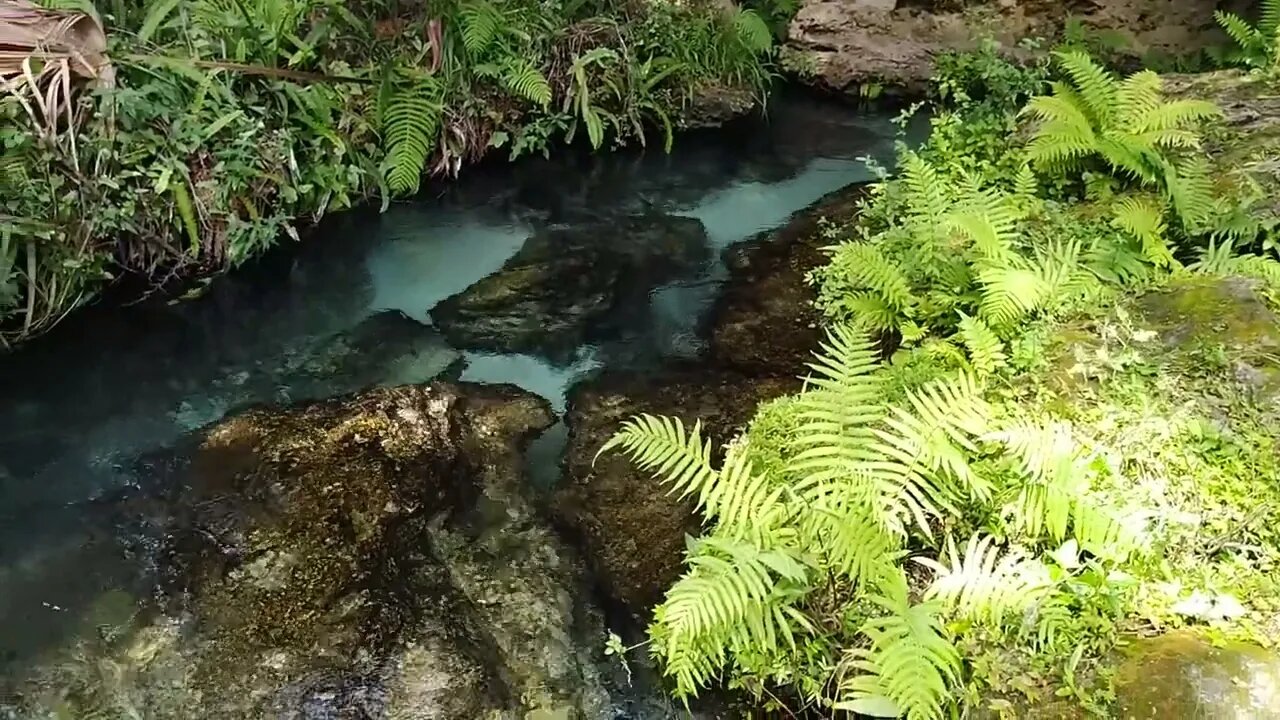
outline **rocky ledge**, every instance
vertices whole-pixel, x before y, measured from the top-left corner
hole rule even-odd
[[[436,384],[379,390],[290,409],[253,409],[199,432],[178,450],[150,460],[140,490],[110,506],[134,542],[129,549],[140,566],[158,568],[146,611],[93,646],[64,650],[45,675],[6,692],[28,713],[53,712],[59,717],[151,717],[202,720],[217,718],[389,718],[393,720],[609,717],[610,694],[595,662],[604,637],[603,623],[585,599],[585,579],[569,551],[537,516],[524,493],[520,454],[525,441],[554,420],[545,401],[515,388]]]
[[[1180,55],[1196,52],[1220,38],[1212,20],[1217,0],[1085,0],[1078,2],[1047,2],[1043,0],[980,0],[974,3],[957,0],[804,0],[790,25],[785,59],[788,66],[804,80],[832,92],[859,95],[864,86],[877,85],[917,92],[927,89],[937,56],[948,51],[974,49],[984,37],[994,39],[1011,52],[1023,39],[1058,37],[1069,16],[1080,21],[1087,29],[1123,43],[1122,51],[1138,57],[1150,54]]]

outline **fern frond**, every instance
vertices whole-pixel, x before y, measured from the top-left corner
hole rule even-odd
[[[680,418],[643,414],[627,421],[599,450],[596,457],[614,450],[620,450],[642,469],[648,471],[668,484],[683,497],[697,494],[702,505],[718,479],[719,473],[712,465],[712,443],[702,440],[700,420],[688,432]]]
[[[847,652],[847,663],[860,673],[843,684],[837,710],[865,711],[868,706],[884,708],[886,699],[900,715],[908,720],[936,720],[943,717],[948,692],[959,680],[961,660],[958,652],[947,638],[939,615],[940,605],[934,601],[910,605],[906,577],[899,571],[892,574],[881,583],[880,593],[867,598],[885,612],[884,616],[869,620],[862,629],[871,642],[870,648],[856,648]]]
[[[854,472],[874,454],[866,447],[873,436],[873,427],[884,416],[879,397],[881,390],[880,379],[872,373],[879,365],[879,355],[874,344],[865,333],[847,326],[837,325],[829,330],[826,340],[810,365],[812,372],[798,400],[801,421],[797,443],[800,451],[790,460],[790,468],[817,481],[845,477]]]
[[[971,241],[987,262],[1002,265],[1007,263],[1014,252],[1014,244],[1018,237],[1017,226],[1020,215],[1004,195],[993,191],[983,191],[970,197],[962,210],[949,214],[946,221],[949,226]]]
[[[864,289],[872,291],[897,314],[902,314],[916,302],[908,282],[897,264],[886,257],[877,245],[870,243],[849,243],[841,247],[837,255],[833,260],[849,278],[855,289]]]
[[[461,35],[465,49],[471,57],[478,58],[488,49],[499,36],[507,21],[500,10],[488,0],[466,0],[460,7],[458,13],[460,19]]]
[[[397,194],[411,194],[417,191],[428,155],[433,151],[437,143],[442,113],[442,90],[437,80],[429,76],[403,73],[388,73],[379,101],[380,124],[387,162],[387,180],[390,191]]]
[[[1164,235],[1166,228],[1164,221],[1165,206],[1148,197],[1138,196],[1127,196],[1118,201],[1113,208],[1113,222],[1115,226],[1132,236],[1140,242],[1146,259],[1157,267],[1167,268],[1177,264],[1172,251]]]
[[[935,577],[925,593],[926,598],[939,600],[951,615],[997,625],[1012,615],[1022,615],[1045,597],[1053,585],[1048,570],[1043,563],[1028,557],[1016,548],[1001,554],[992,537],[975,534],[968,541],[963,556],[959,552],[952,538],[948,538],[944,562],[928,558],[913,558],[916,562],[934,571]]]
[[[1178,215],[1187,226],[1194,229],[1202,227],[1215,209],[1214,194],[1208,161],[1202,157],[1191,157],[1174,164],[1166,164],[1166,191]]]
[[[1133,74],[1119,82],[1116,92],[1117,113],[1116,127],[1131,132],[1137,132],[1147,128],[1152,116],[1160,113],[1162,106],[1162,81],[1158,74],[1148,69]]]
[[[1105,124],[1109,121],[1116,104],[1116,80],[1085,52],[1069,50],[1054,53],[1060,67],[1071,80],[1080,96],[1085,100],[1089,114],[1099,122]]]
[[[1029,268],[1012,266],[989,267],[980,271],[978,279],[983,288],[979,311],[979,317],[998,327],[1010,326],[1023,317],[1039,309],[1047,298],[1049,290],[1042,275]]]
[[[736,35],[742,45],[754,54],[765,54],[773,49],[773,35],[768,25],[755,10],[738,8],[733,14],[732,23]]]
[[[1157,103],[1152,107],[1148,108],[1140,115],[1135,117],[1131,132],[1138,134],[1174,130],[1196,125],[1205,121],[1222,117],[1222,111],[1215,103],[1205,101],[1184,99]]]
[[[552,98],[552,88],[544,74],[527,59],[513,58],[506,63],[501,79],[503,86],[512,94],[543,107],[547,106]]]
[[[969,360],[975,371],[982,375],[990,375],[1006,365],[1007,356],[1004,351],[1004,344],[989,327],[979,319],[960,313],[959,333],[964,344],[969,353]]]
[[[1233,13],[1222,11],[1214,11],[1214,18],[1219,25],[1240,48],[1246,54],[1255,53],[1262,49],[1265,42],[1265,35],[1242,18]]]
[[[972,376],[962,372],[955,377],[936,380],[916,389],[908,391],[904,405],[891,407],[884,420],[884,427],[873,430],[877,440],[870,446],[876,458],[867,464],[874,473],[902,488],[897,501],[908,510],[925,533],[929,532],[925,519],[927,515],[936,515],[939,508],[952,509],[954,499],[990,497],[990,484],[969,467],[968,459],[976,450],[973,439],[985,432],[990,412]]]
[[[685,696],[694,694],[709,681],[726,659],[724,638],[748,638],[752,644],[764,649],[777,648],[778,638],[792,638],[787,615],[778,611],[777,604],[786,597],[779,593],[778,581],[797,583],[804,581],[805,566],[785,551],[774,549],[764,550],[752,544],[711,537],[694,541],[687,558],[689,569],[669,590],[664,601],[655,611],[655,648],[661,652],[665,674],[676,678],[677,694]]]
[[[1280,29],[1280,0],[1261,0],[1259,12],[1259,21],[1257,26],[1258,31],[1266,37],[1273,37]]]
[[[940,181],[937,171],[931,164],[912,151],[906,151],[900,161],[901,177],[903,184],[907,189],[906,196],[908,215],[913,221],[936,225],[942,222],[949,209],[950,201],[946,191],[946,185]]]

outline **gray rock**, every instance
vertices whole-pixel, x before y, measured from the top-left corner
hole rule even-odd
[[[917,92],[927,89],[937,55],[949,51],[974,49],[983,37],[992,37],[1012,53],[1022,39],[1058,36],[1070,14],[1092,29],[1111,31],[1126,37],[1129,52],[1138,58],[1150,51],[1178,54],[1193,52],[1219,41],[1212,15],[1218,4],[1215,0],[1097,0],[1087,3],[1049,3],[1032,0],[969,3],[923,0],[804,0],[789,27],[786,64],[807,81],[832,91],[857,95],[863,85],[878,84]]]
[[[564,360],[570,352],[591,337],[606,335],[617,328],[620,314],[646,307],[649,290],[691,271],[706,261],[708,254],[706,230],[697,219],[660,215],[640,215],[568,229],[552,229],[535,234],[501,269],[430,309],[432,318],[453,345],[469,349],[538,353],[555,360]]]

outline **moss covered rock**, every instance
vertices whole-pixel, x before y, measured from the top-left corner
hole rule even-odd
[[[1180,718],[1211,720],[1257,720],[1280,717],[1280,655],[1257,646],[1236,642],[1217,646],[1190,632],[1178,632],[1137,642],[1116,676],[1119,715],[1126,720],[1169,720]]]
[[[255,408],[201,432],[173,454],[150,460],[154,483],[115,506],[122,523],[133,526],[134,553],[160,570],[156,604],[147,608],[136,627],[102,647],[74,649],[59,667],[21,689],[31,708],[61,708],[75,717],[146,707],[151,717],[195,719],[264,717],[432,719],[523,718],[531,712],[574,718],[602,716],[609,697],[594,663],[603,632],[599,616],[577,599],[585,579],[573,556],[538,518],[525,494],[520,462],[523,443],[554,420],[546,401],[514,388],[438,384],[387,389],[286,410]]]

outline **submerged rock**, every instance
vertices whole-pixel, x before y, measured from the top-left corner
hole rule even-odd
[[[1250,720],[1280,717],[1280,655],[1256,646],[1234,642],[1219,647],[1192,633],[1183,631],[1138,641],[1129,657],[1119,669],[1115,679],[1120,716],[1129,720],[1161,720],[1179,718],[1194,718],[1206,720]]]
[[[1123,42],[1122,51],[1138,58],[1150,53],[1174,55],[1196,52],[1221,40],[1212,17],[1219,4],[1216,0],[1094,0],[1082,3],[1050,3],[1037,0],[991,0],[975,3],[940,0],[803,0],[788,30],[787,64],[805,80],[832,91],[858,96],[865,85],[891,86],[919,92],[926,88],[934,71],[934,60],[943,52],[974,49],[984,37],[992,37],[1010,50],[1027,38],[1059,36],[1069,15],[1093,32],[1103,32]]]
[[[593,663],[604,632],[599,618],[577,600],[585,580],[573,557],[535,515],[523,492],[520,451],[526,440],[554,420],[545,401],[513,388],[438,384],[387,389],[287,410],[256,409],[229,419],[200,434],[174,457],[153,459],[156,491],[142,493],[116,506],[123,523],[134,528],[136,557],[159,568],[158,604],[139,627],[101,648],[77,648],[57,668],[17,691],[27,709],[65,708],[73,717],[143,708],[155,718],[386,718],[402,720],[550,717],[604,717],[609,695]]]
[[[479,350],[538,353],[560,361],[586,340],[613,332],[621,323],[621,314],[646,308],[649,290],[700,267],[708,257],[707,234],[697,219],[654,214],[632,216],[615,221],[540,232],[529,239],[522,248],[497,271],[430,309],[433,320],[455,346]]]

